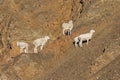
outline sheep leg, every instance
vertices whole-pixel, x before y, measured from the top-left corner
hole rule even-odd
[[[75,47],[77,47],[77,42],[75,40]]]
[[[84,47],[82,45],[82,39],[79,44],[80,47]]]
[[[38,53],[36,48],[34,48],[34,53]]]
[[[44,45],[42,45],[41,48],[42,51],[44,46]]]
[[[90,40],[87,40],[87,44],[88,46],[88,41]]]
[[[68,29],[67,31],[69,36],[71,33],[71,31]]]
[[[20,48],[20,53],[24,52],[23,51],[23,48]]]
[[[71,30],[69,30],[69,35],[71,35]]]
[[[25,49],[25,53],[28,53],[28,45]]]
[[[77,47],[78,40],[75,40],[75,47]]]
[[[24,49],[25,53],[27,53],[26,47],[25,50]]]
[[[37,49],[35,47],[34,52],[34,53],[38,53]]]
[[[37,46],[35,46],[34,51],[34,53],[38,53],[37,48]]]
[[[68,35],[70,35],[70,30],[68,30]]]
[[[67,30],[67,35],[69,35],[69,30]]]

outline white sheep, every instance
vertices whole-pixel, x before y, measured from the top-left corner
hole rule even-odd
[[[78,36],[80,41],[79,44],[80,47],[82,47],[82,43],[83,41],[87,41],[87,45],[88,45],[88,41],[92,38],[92,36],[95,31],[96,30],[90,30],[90,32],[85,34],[80,34],[82,35]]]
[[[67,31],[69,36],[71,33],[72,28],[73,30],[73,21],[71,20],[67,23],[63,23],[62,25],[63,31],[63,35],[65,35],[65,31]]]
[[[35,45],[34,49],[34,53],[38,53],[37,48],[39,46],[41,46],[41,51],[46,43],[50,38],[49,36],[45,36],[44,38],[40,38],[33,41],[34,46]]]
[[[22,42],[17,41],[17,45],[20,49],[20,53],[21,53],[23,52],[28,53],[28,45],[29,47],[28,43]]]

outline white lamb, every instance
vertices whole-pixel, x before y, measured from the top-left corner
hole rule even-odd
[[[34,46],[35,45],[34,49],[34,53],[38,53],[37,48],[39,46],[41,46],[41,51],[46,43],[50,38],[49,36],[45,36],[44,38],[40,38],[33,41]]]
[[[28,53],[28,45],[29,47],[28,43],[22,42],[17,41],[17,45],[20,49],[20,53],[21,53],[23,52]]]
[[[79,44],[80,47],[82,47],[82,42],[87,40],[87,44],[88,46],[88,42],[92,37],[92,36],[95,31],[96,30],[90,30],[90,32],[85,34],[80,34],[82,35],[78,36],[80,41]]]
[[[63,23],[62,25],[63,31],[63,35],[65,35],[65,31],[67,31],[69,36],[71,33],[72,28],[73,30],[73,21],[71,20],[67,23]]]

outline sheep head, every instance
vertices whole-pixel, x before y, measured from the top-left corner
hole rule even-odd
[[[91,31],[90,29],[90,33],[94,33],[96,31],[92,29]]]
[[[46,39],[50,39],[50,37],[49,36],[45,36]]]

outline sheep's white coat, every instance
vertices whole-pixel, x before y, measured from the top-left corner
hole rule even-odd
[[[17,45],[20,49],[20,53],[21,53],[23,52],[28,53],[28,45],[29,47],[28,43],[22,42],[17,41]]]
[[[34,49],[34,53],[38,53],[37,48],[39,46],[41,46],[40,50],[41,48],[41,51],[46,43],[50,38],[49,36],[45,36],[44,38],[40,38],[33,41],[34,46],[35,45]]]
[[[95,31],[96,30],[90,30],[90,32],[85,34],[80,34],[82,35],[78,36],[80,41],[79,44],[80,47],[82,47],[82,42],[86,40],[87,40],[87,44],[88,46],[88,42],[92,37],[92,36]]]
[[[63,23],[62,25],[63,31],[63,35],[65,35],[65,31],[68,31],[69,36],[71,33],[72,28],[73,30],[73,21],[71,20],[67,23]]]

